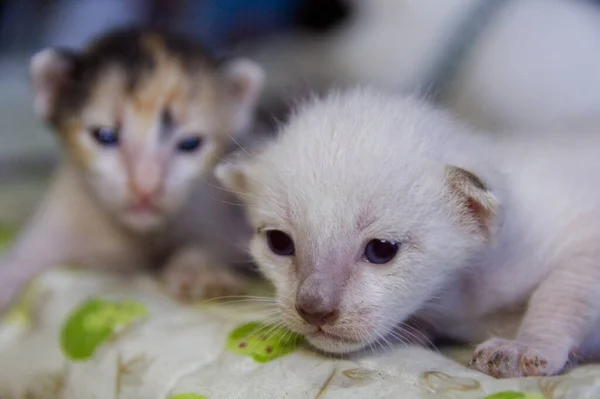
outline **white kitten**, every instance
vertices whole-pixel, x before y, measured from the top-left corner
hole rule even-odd
[[[216,170],[220,180],[247,201],[249,217],[256,231],[250,248],[263,273],[274,283],[283,320],[293,330],[306,336],[311,344],[324,351],[342,353],[366,348],[387,336],[408,339],[413,335],[408,324],[413,318],[430,327],[428,333],[473,341],[489,340],[476,350],[473,363],[479,370],[500,377],[556,374],[564,368],[570,353],[591,354],[600,298],[600,174],[599,139],[583,134],[578,141],[551,136],[545,141],[506,136],[499,142],[461,125],[446,115],[415,99],[389,96],[366,90],[353,90],[311,102],[297,111],[278,139],[253,156],[220,165]],[[529,307],[513,341],[489,337],[487,319],[497,313],[526,303]]]

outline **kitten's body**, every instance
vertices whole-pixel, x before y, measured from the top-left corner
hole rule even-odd
[[[168,289],[176,295],[197,297],[241,288],[226,266],[248,261],[243,242],[248,233],[238,207],[231,205],[231,195],[216,186],[210,172],[213,166],[251,127],[253,108],[262,80],[260,69],[247,61],[233,61],[224,65],[215,65],[199,45],[185,38],[159,32],[129,29],[110,33],[95,42],[83,53],[73,53],[62,50],[44,50],[32,59],[32,73],[36,111],[41,118],[48,122],[65,150],[64,158],[56,172],[46,197],[22,234],[0,263],[0,310],[6,307],[25,283],[38,273],[54,266],[71,265],[128,271],[163,266]]]
[[[597,173],[600,169],[600,159],[597,155],[600,145],[600,139],[591,136],[596,135],[596,128],[574,133],[576,138],[554,137],[547,140],[524,140],[517,137],[503,137],[496,141],[489,150],[481,153],[479,157],[488,156],[501,177],[497,187],[504,187],[502,225],[493,241],[480,258],[476,260],[469,271],[460,276],[458,286],[465,287],[464,291],[456,288],[455,281],[434,305],[440,308],[436,318],[447,318],[446,325],[458,326],[457,320],[476,320],[494,311],[526,301],[530,294],[562,260],[576,259],[580,250],[592,251],[587,255],[600,264],[600,254],[594,254],[596,244],[584,240],[587,235],[594,236],[600,233],[600,179]],[[476,342],[486,339],[491,332],[484,324],[480,330],[458,328],[461,337]],[[581,272],[583,279],[594,279],[594,265],[587,265]],[[452,333],[446,328],[442,325],[440,332]]]
[[[468,50],[457,62],[458,69],[446,77],[452,80],[443,98],[447,106],[470,122],[484,128],[530,128],[553,127],[556,123],[569,124],[582,117],[588,117],[600,113],[600,82],[596,71],[600,69],[600,8],[591,2],[583,0],[521,0],[504,2],[476,33],[476,38],[466,38]],[[462,23],[475,19],[470,13],[485,0],[454,0],[441,2],[434,0],[385,0],[361,1],[347,0],[354,11],[351,18],[327,36],[299,35],[275,39],[257,45],[255,50],[246,50],[263,63],[271,79],[268,84],[274,97],[281,96],[281,86],[308,88],[314,90],[325,90],[332,86],[362,84],[376,85],[384,89],[408,89],[426,93],[435,88],[429,79]]]
[[[279,139],[251,158],[220,166],[217,170],[223,182],[248,202],[249,217],[257,230],[251,250],[263,273],[275,283],[284,321],[318,348],[332,352],[348,352],[367,347],[389,334],[409,338],[415,334],[404,324],[414,317],[432,328],[431,333],[474,342],[491,339],[477,349],[473,362],[479,370],[501,377],[552,374],[562,370],[571,352],[586,356],[598,354],[594,334],[600,309],[600,254],[597,243],[600,238],[600,165],[598,136],[585,131],[575,140],[549,134],[545,140],[506,135],[497,139],[475,132],[416,100],[359,90],[329,96],[300,109],[283,130]],[[520,308],[528,303],[528,310],[517,331],[499,331],[496,314]],[[376,265],[367,249],[373,241],[400,242],[398,253],[389,260]],[[283,232],[293,243],[290,251],[281,235],[272,238],[273,231]],[[511,340],[489,338],[505,332]]]

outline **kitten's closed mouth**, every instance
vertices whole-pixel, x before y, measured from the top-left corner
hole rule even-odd
[[[312,333],[306,334],[310,337],[312,337],[320,339],[325,339],[346,343],[360,343],[360,342],[354,339],[347,337],[346,337],[325,331],[321,329],[318,330]]]
[[[140,202],[138,203],[134,203],[129,206],[128,211],[135,214],[162,214],[162,209],[158,206],[153,203],[149,202]]]

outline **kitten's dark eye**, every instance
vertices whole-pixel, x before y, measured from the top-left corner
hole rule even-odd
[[[188,153],[197,151],[202,145],[203,141],[201,137],[197,136],[192,136],[181,139],[177,144],[177,151],[184,152]]]
[[[101,127],[90,127],[90,132],[93,137],[96,141],[98,143],[103,146],[110,147],[119,145],[119,137],[118,130],[113,128]]]
[[[278,255],[283,256],[291,256],[295,254],[295,248],[294,243],[291,237],[287,234],[281,231],[277,230],[270,230],[266,232],[267,242],[271,251]]]
[[[390,262],[396,255],[400,247],[400,243],[393,241],[375,239],[370,241],[367,245],[365,249],[364,255],[364,259],[370,263],[377,264],[384,264]]]

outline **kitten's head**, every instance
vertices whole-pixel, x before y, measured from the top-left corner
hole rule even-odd
[[[182,207],[197,179],[219,159],[234,137],[250,128],[256,102],[263,83],[263,72],[258,66],[248,60],[236,60],[220,65],[213,63],[200,46],[186,38],[157,32],[130,29],[109,33],[93,43],[83,53],[57,49],[46,49],[35,55],[31,63],[31,77],[34,90],[35,110],[39,117],[49,123],[60,139],[71,161],[83,175],[83,180],[99,203],[126,225],[136,230],[155,229]]]
[[[495,196],[484,181],[463,167],[468,166],[488,174],[485,167],[461,155],[479,149],[474,137],[466,136],[452,120],[414,100],[390,97],[358,90],[316,101],[299,110],[278,138],[253,156],[239,158],[217,166],[216,173],[224,185],[238,192],[245,201],[255,233],[251,246],[252,253],[265,275],[274,283],[283,318],[290,328],[305,335],[315,347],[331,352],[347,352],[366,347],[387,334],[433,298],[442,285],[494,235],[499,206]]]

